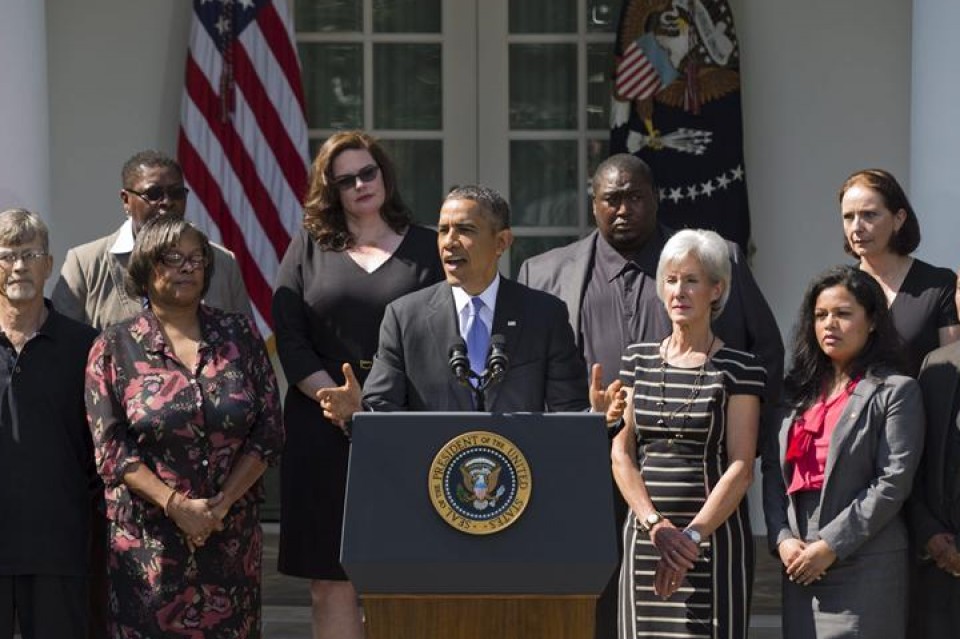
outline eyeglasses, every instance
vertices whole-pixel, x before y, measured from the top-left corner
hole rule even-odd
[[[25,264],[32,265],[48,255],[46,251],[36,249],[26,250],[27,251],[17,252],[13,251],[0,253],[0,264],[5,268],[13,267],[18,261],[23,260]]]
[[[197,254],[186,256],[178,252],[168,252],[161,254],[160,259],[161,263],[170,268],[182,268],[185,263],[189,263],[192,269],[205,268],[208,263],[208,259],[205,255]]]
[[[358,178],[361,183],[368,183],[374,180],[380,171],[380,167],[374,163],[363,168],[355,174],[346,174],[339,176],[333,178],[333,184],[341,191],[347,191],[356,187]]]
[[[190,190],[181,185],[165,186],[157,185],[153,185],[141,192],[128,188],[123,189],[138,196],[149,203],[158,203],[164,199],[164,195],[171,200],[181,200],[185,199]]]

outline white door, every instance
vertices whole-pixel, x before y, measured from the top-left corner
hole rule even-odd
[[[364,128],[383,140],[397,167],[401,191],[420,222],[433,225],[443,193],[456,184],[481,183],[498,189],[511,202],[516,243],[502,265],[511,274],[524,258],[580,237],[592,228],[586,184],[594,166],[606,156],[610,73],[612,66],[613,30],[621,0],[295,0],[297,38],[303,67],[311,141],[315,150],[335,129]]]

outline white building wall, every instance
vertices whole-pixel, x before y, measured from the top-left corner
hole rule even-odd
[[[809,0],[805,2],[733,0],[741,46],[744,106],[745,149],[754,241],[758,249],[753,261],[754,273],[777,317],[785,340],[789,340],[797,309],[807,282],[825,267],[850,260],[843,251],[837,191],[844,179],[858,168],[886,167],[909,188],[911,3],[900,0]]]
[[[46,0],[50,107],[51,205],[54,227],[51,232],[51,242],[58,267],[68,247],[103,236],[118,227],[124,218],[119,198],[120,170],[125,159],[143,148],[155,148],[175,155],[191,4],[186,0]]]
[[[15,207],[23,207],[38,212],[50,224],[49,198],[50,174],[48,150],[48,104],[46,70],[46,44],[43,5],[31,0],[5,0],[0,12],[0,114],[0,210]]]
[[[960,21],[960,4],[955,0],[918,0],[913,7],[911,141],[911,201],[920,219],[923,238],[918,255],[934,264],[954,268],[960,266],[960,160],[960,70],[956,51],[957,25]]]

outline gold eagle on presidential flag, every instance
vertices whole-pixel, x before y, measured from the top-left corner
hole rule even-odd
[[[693,226],[712,228],[746,248],[749,231],[742,157],[742,124],[740,120],[739,48],[732,15],[726,0],[625,0],[618,25],[612,87],[611,134],[611,153],[624,152],[634,153],[649,163],[658,181],[665,222],[674,227]],[[728,209],[714,215],[704,211],[704,204],[718,196],[726,196],[738,181],[744,196],[723,205]],[[742,212],[743,221],[724,229],[730,206],[737,209],[735,216]],[[676,210],[677,220],[669,217]]]
[[[614,89],[615,98],[620,102],[632,102],[644,122],[651,145],[661,145],[660,136],[653,123],[653,100],[684,109],[696,114],[704,102],[710,102],[739,89],[739,71],[727,66],[737,51],[737,43],[730,25],[719,16],[713,16],[707,3],[700,0],[640,0],[628,3],[619,26],[621,40],[629,43],[622,55],[617,56]]]

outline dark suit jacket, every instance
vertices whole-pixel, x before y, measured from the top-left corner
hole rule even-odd
[[[922,552],[931,537],[941,532],[960,533],[950,522],[950,513],[945,510],[960,498],[960,479],[946,477],[946,464],[948,455],[958,453],[948,446],[950,429],[957,428],[955,405],[956,395],[960,387],[960,341],[936,349],[927,355],[918,378],[927,415],[926,445],[909,505],[910,523],[917,549]]]
[[[364,384],[364,404],[375,411],[473,411],[472,391],[458,383],[448,365],[450,345],[460,336],[452,292],[446,281],[397,299],[388,306],[381,326],[378,350],[372,369]],[[505,379],[488,390],[485,398],[487,409],[493,412],[581,411],[589,407],[586,367],[576,347],[563,304],[552,296],[501,277],[491,333],[505,336],[509,366]]]
[[[732,267],[730,297],[723,312],[714,323],[714,331],[730,347],[754,354],[767,369],[767,403],[771,406],[779,396],[783,374],[784,347],[776,321],[752,275],[742,253],[735,243],[728,242]],[[518,282],[550,293],[560,298],[567,306],[570,320],[578,345],[583,353],[583,337],[580,326],[580,313],[585,291],[591,277],[599,231],[595,231],[585,238],[566,246],[555,249],[529,259],[523,263],[517,277]],[[660,234],[667,239],[676,232],[660,225]],[[660,311],[666,313],[661,304]]]
[[[900,375],[877,377],[867,375],[857,386],[839,419],[831,437],[820,504],[819,533],[841,560],[855,553],[863,554],[906,550],[908,542],[906,526],[900,511],[910,493],[915,472],[922,454],[924,437],[924,414],[919,387],[914,379]],[[763,496],[768,542],[773,553],[784,538],[799,537],[795,506],[785,490],[792,478],[793,466],[784,460],[790,428],[796,416],[796,410],[785,411],[774,449],[764,455]]]

